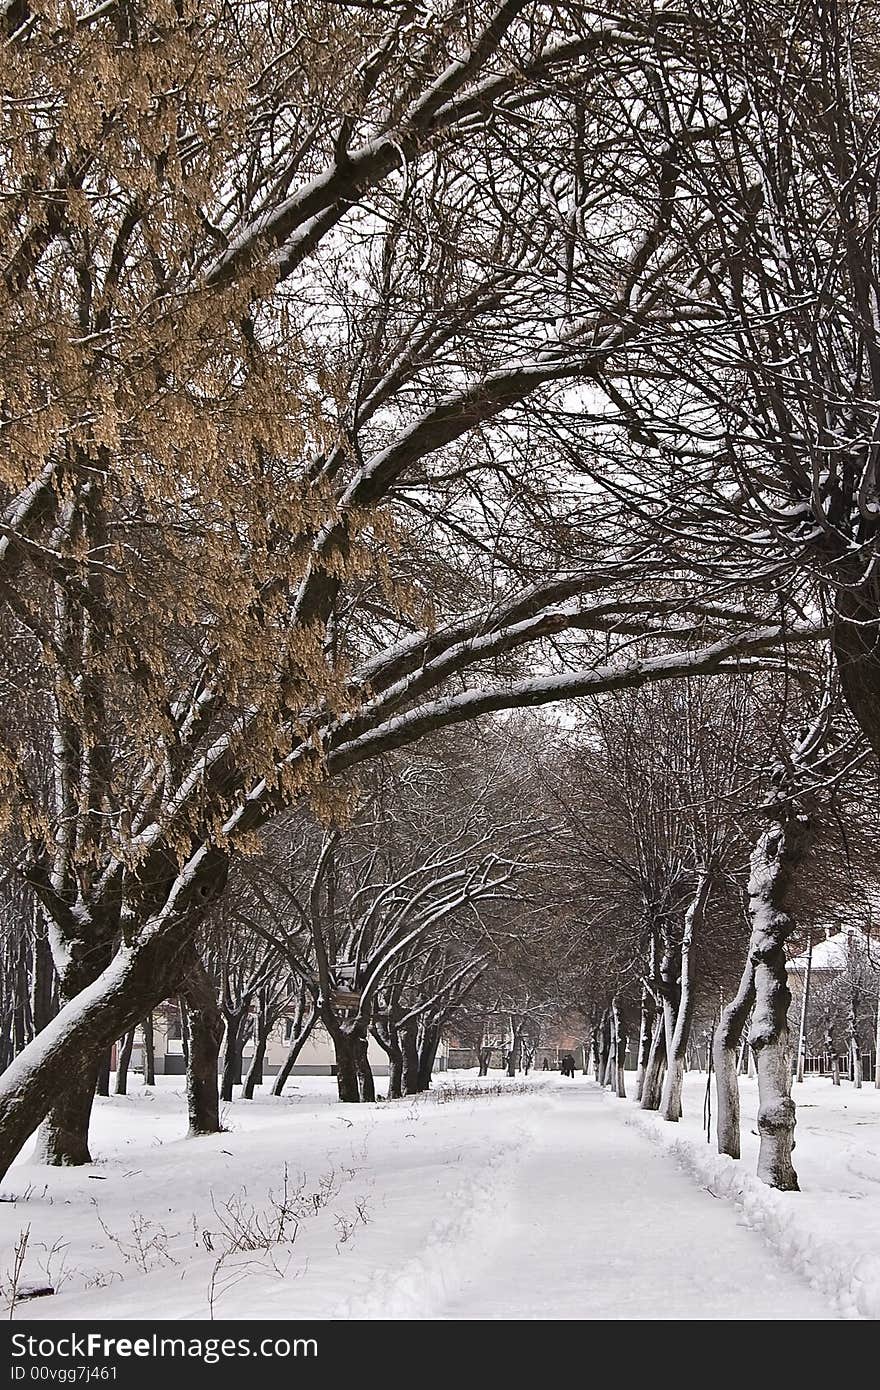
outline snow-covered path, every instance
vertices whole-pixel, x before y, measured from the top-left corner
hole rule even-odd
[[[444,1319],[766,1319],[799,1320],[834,1317],[822,1297],[779,1263],[757,1234],[745,1227],[733,1206],[701,1189],[671,1162],[651,1162],[645,1138],[624,1123],[597,1087],[560,1083],[547,1097],[551,1104],[542,1119],[539,1142],[522,1157],[497,1219],[504,1236],[474,1266],[472,1275],[435,1315]]]
[[[425,1097],[365,1106],[338,1106],[331,1078],[298,1076],[283,1099],[265,1095],[226,1107],[224,1133],[196,1140],[185,1139],[185,1100],[178,1077],[97,1102],[94,1125],[95,1164],[79,1169],[47,1169],[23,1155],[0,1190],[0,1313],[15,1246],[28,1236],[24,1280],[49,1280],[57,1293],[16,1307],[19,1321],[166,1318],[260,1318],[348,1320],[789,1319],[876,1317],[880,1239],[880,1092],[809,1083],[799,1093],[798,1156],[803,1192],[774,1194],[754,1179],[754,1083],[743,1078],[744,1160],[738,1165],[707,1148],[699,1127],[705,1076],[686,1077],[684,1122],[674,1127],[602,1092],[592,1081],[549,1074],[516,1081],[450,1073]],[[272,1228],[283,1184],[302,1193],[307,1212],[284,1241],[228,1246],[224,1213],[256,1230]],[[825,1292],[803,1282],[793,1263]]]

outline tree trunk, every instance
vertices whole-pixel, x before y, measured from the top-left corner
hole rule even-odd
[[[389,1060],[389,1071],[387,1097],[390,1100],[403,1098],[403,1055],[397,1040],[388,1034],[388,1045],[385,1049]],[[379,1037],[380,1044],[385,1045]]]
[[[367,1103],[375,1102],[376,1096],[374,1079],[368,1055],[368,1035],[356,1034],[354,1041],[354,1049],[355,1065],[357,1073],[359,1096],[361,1102]]]
[[[415,1023],[411,1023],[398,1030],[398,1036],[401,1054],[402,1076],[402,1090],[404,1095],[413,1095],[419,1093],[419,1060],[417,1030]]]
[[[507,1075],[511,1078],[515,1077],[516,1073],[520,1066],[521,1062],[521,1036],[517,1029],[513,1027],[511,1035],[511,1045],[508,1053],[507,1068]]]
[[[679,976],[681,972],[679,943],[667,942],[664,947],[659,974],[659,983],[665,1038],[665,1057],[668,1064],[673,1051],[675,1028],[680,996]]]
[[[183,995],[178,993],[175,1002],[177,1007],[181,1033],[181,1047],[185,1068],[189,1068],[189,1032],[187,1006]]]
[[[603,1014],[600,1026],[600,1050],[599,1054],[600,1070],[598,1081],[603,1088],[610,1083],[611,1077],[612,1041],[612,1020],[610,1010],[606,1010]]]
[[[41,1031],[51,1020],[57,1011],[55,996],[55,969],[49,942],[45,935],[36,934],[34,938],[33,955],[32,1019],[35,1033]]]
[[[701,870],[698,874],[697,888],[686,914],[680,959],[681,971],[678,1005],[672,1034],[671,1045],[667,1042],[667,1068],[660,1108],[662,1117],[667,1121],[678,1122],[681,1117],[681,1098],[686,1055],[692,1026],[695,1003],[695,944],[704,920],[706,905],[711,887],[711,878],[709,872]]]
[[[612,1088],[615,1095],[620,1098],[626,1098],[625,1077],[625,1062],[628,1039],[627,1024],[616,995],[612,1002],[613,1040],[614,1053],[612,1071]]]
[[[874,1082],[875,1088],[880,1089],[880,990],[878,990],[878,996],[875,1020],[875,1059]]]
[[[40,1127],[34,1156],[37,1162],[55,1166],[76,1166],[92,1163],[88,1140],[90,1119],[100,1064],[100,1053],[94,1053],[81,1058],[74,1058],[66,1069],[63,1089]]]
[[[115,1095],[127,1095],[127,1087],[128,1071],[131,1059],[135,1033],[135,1028],[128,1030],[119,1043],[118,1057],[115,1084]]]
[[[188,1037],[186,1082],[189,1128],[189,1135],[193,1137],[221,1132],[218,1084],[218,1060],[224,1029],[224,1022],[218,1005],[215,987],[196,949],[192,948],[187,954],[178,984],[182,1029]]]
[[[112,1046],[103,1049],[99,1061],[96,1080],[95,1094],[107,1098],[110,1094],[110,1076],[112,1068]]]
[[[154,1036],[153,1014],[150,1010],[142,1021],[142,1026],[144,1045],[143,1051],[144,1061],[144,1086],[155,1086],[155,1059]]]
[[[424,1025],[422,1031],[419,1051],[418,1088],[420,1092],[430,1089],[434,1064],[439,1046],[441,1033],[441,1028],[436,1025]]]
[[[334,1022],[332,1030],[328,1027],[334,1046],[337,1071],[336,1075],[339,1100],[344,1103],[360,1103],[361,1098],[354,1046],[351,1034],[342,1029]]]
[[[272,1095],[280,1096],[302,1049],[309,1037],[314,1025],[316,1017],[316,1012],[312,1008],[304,1019],[301,1015],[299,1022],[299,1027],[294,1026],[288,1052],[283,1065],[275,1079],[272,1089]]]
[[[591,1053],[594,1075],[598,1084],[602,1084],[600,1080],[602,1067],[601,1046],[601,1024],[593,1028],[591,1039]]]
[[[257,1033],[254,1052],[242,1089],[242,1099],[253,1100],[255,1085],[263,1083],[263,1069],[268,1038],[268,1029],[260,1028]]]
[[[71,1077],[79,1073],[86,1055],[95,1059],[90,1085],[93,1089],[99,1053],[166,997],[176,982],[180,956],[190,940],[189,929],[178,918],[175,933],[148,935],[137,948],[123,947],[90,988],[71,999],[0,1076],[0,1179],[26,1142],[48,1114],[57,1097],[70,1097]]]
[[[666,1031],[662,1014],[657,1014],[645,1074],[640,1105],[645,1110],[655,1110],[659,1108],[662,1085],[662,1076],[666,1055]]]
[[[245,1032],[248,1016],[245,1011],[224,1010],[226,1029],[223,1048],[223,1067],[220,1099],[224,1102],[232,1102],[234,1094],[234,1085],[241,1084],[242,1074],[242,1054],[245,1038]]]
[[[74,1058],[57,1091],[57,1098],[41,1129],[36,1148],[38,1161],[54,1166],[76,1166],[92,1162],[88,1139],[93,1100],[100,1082],[102,1066],[109,1057],[106,1048],[96,1047],[93,1053],[86,1051]],[[91,986],[108,964],[111,949],[106,945],[93,949],[76,959],[71,959],[58,986],[63,1006],[70,1007],[81,992]],[[24,1058],[40,1037],[37,1033],[31,1045],[20,1054]],[[103,1094],[109,1094],[109,1071],[108,1067],[107,1087]]]
[[[755,998],[754,964],[749,953],[736,995],[722,1012],[714,1040],[713,1053],[716,1076],[717,1120],[717,1151],[738,1160],[741,1156],[740,1101],[738,1083],[738,1046]]]
[[[791,1070],[787,1016],[791,1000],[786,977],[785,943],[794,925],[785,908],[793,868],[803,856],[807,829],[806,818],[795,813],[791,799],[779,793],[764,808],[772,823],[760,837],[751,858],[751,873],[748,888],[752,932],[750,954],[755,966],[755,1002],[750,1037],[758,1077],[759,1099],[758,1126],[760,1138],[758,1177],[768,1185],[783,1190],[798,1190],[797,1177],[791,1160],[796,1119],[795,1106],[791,1096]]]
[[[641,1101],[646,1070],[651,1048],[652,1036],[656,1012],[653,998],[647,986],[643,985],[641,996],[639,1041],[638,1045],[637,1068],[635,1082],[635,1100]]]

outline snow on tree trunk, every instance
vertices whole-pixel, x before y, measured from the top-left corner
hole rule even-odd
[[[69,1095],[72,1076],[77,1075],[85,1056],[96,1058],[101,1050],[159,1004],[176,988],[180,955],[188,943],[188,935],[181,929],[178,934],[147,934],[138,948],[122,947],[97,980],[70,1000],[0,1076],[0,1178],[59,1097]]]
[[[616,995],[612,1001],[612,1026],[613,1048],[612,1079],[612,1089],[615,1095],[620,1098],[626,1098],[625,1075],[625,1062],[628,1039],[628,1034],[626,1020],[619,1000]]]
[[[880,990],[878,990],[878,996],[875,1020],[875,1059],[874,1082],[875,1088],[880,1089]]]
[[[786,975],[785,944],[794,924],[785,907],[793,870],[804,853],[808,821],[796,811],[792,798],[777,787],[762,809],[771,822],[759,838],[751,859],[751,873],[748,886],[749,910],[752,927],[750,951],[755,973],[755,1003],[749,1039],[755,1058],[759,1093],[758,1129],[760,1140],[757,1176],[768,1185],[783,1190],[799,1190],[792,1160],[796,1115],[791,1093],[792,1074],[787,1019],[791,998]]]
[[[722,1010],[713,1045],[713,1057],[716,1076],[717,1122],[717,1151],[738,1160],[741,1155],[740,1102],[738,1079],[740,1041],[755,999],[755,977],[751,947],[735,998]]]
[[[36,1152],[40,1162],[54,1166],[75,1166],[91,1163],[88,1136],[93,1102],[99,1083],[101,1070],[107,1055],[107,1048],[97,1048],[93,1055],[86,1054],[76,1057],[58,1094],[55,1106],[46,1118],[38,1138]],[[74,1002],[81,992],[92,984],[108,964],[109,950],[102,948],[80,957],[69,943],[63,945],[59,936],[53,932],[54,949],[53,958],[57,965],[64,963],[64,968],[59,973],[59,992],[63,1006]],[[105,1094],[109,1094],[109,1076]]]
[[[647,986],[643,984],[641,996],[639,1041],[638,1045],[637,1068],[635,1082],[635,1100],[641,1101],[644,1085],[645,1075],[651,1048],[653,1031],[656,1012],[653,997]]]
[[[696,892],[686,912],[680,959],[681,971],[678,1001],[671,1042],[667,1041],[667,1071],[662,1093],[660,1109],[662,1118],[676,1123],[681,1117],[681,1097],[687,1049],[689,1043],[695,1004],[695,940],[701,928],[711,885],[710,871],[701,869],[698,873]]]
[[[839,1060],[834,1038],[832,1021],[829,1015],[826,1021],[826,1030],[825,1041],[826,1051],[829,1057],[832,1083],[835,1087],[840,1085],[840,1077]]]
[[[507,1075],[511,1078],[515,1077],[517,1071],[520,1067],[521,1063],[521,1035],[518,1029],[513,1025],[511,1025],[511,1039],[507,1063]]]
[[[658,1014],[655,1020],[653,1035],[645,1071],[640,1104],[641,1108],[648,1110],[658,1110],[660,1102],[662,1073],[666,1057],[666,1034],[663,1016]]]
[[[850,1079],[858,1090],[862,1087],[862,1069],[860,1041],[858,1035],[858,1021],[861,999],[861,994],[857,981],[852,981],[850,989],[847,1023],[847,1037]],[[853,950],[851,936],[848,943],[848,953],[851,969]]]

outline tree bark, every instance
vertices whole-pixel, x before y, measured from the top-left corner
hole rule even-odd
[[[177,984],[183,1030],[188,1036],[186,1083],[189,1129],[189,1135],[193,1137],[221,1132],[218,1083],[218,1058],[224,1030],[223,1018],[218,1005],[215,988],[197,951],[191,947],[183,963],[184,968]]]
[[[144,1086],[155,1086],[155,1058],[153,1012],[149,1011],[142,1021],[142,1027],[144,1043]]]
[[[110,1047],[103,1049],[99,1059],[95,1091],[96,1095],[103,1097],[108,1097],[110,1093],[110,1077],[112,1066],[112,1045]]]
[[[651,1048],[653,1030],[656,1012],[653,998],[647,986],[643,985],[641,996],[639,1041],[638,1046],[637,1068],[635,1082],[635,1100],[641,1101],[643,1090],[646,1070]]]
[[[249,1018],[247,1011],[234,1011],[228,1009],[224,1011],[226,1027],[223,1049],[223,1067],[220,1099],[224,1102],[232,1102],[234,1094],[234,1086],[242,1082],[242,1055],[245,1038],[245,1032]]]
[[[123,946],[92,986],[65,1004],[54,1019],[29,1044],[0,1077],[0,1177],[50,1111],[57,1098],[69,1096],[72,1076],[79,1074],[84,1056],[95,1058],[91,1082],[93,1089],[99,1052],[164,999],[176,983],[180,956],[190,938],[182,922],[177,922],[178,932],[147,936],[136,949]]]
[[[857,1024],[858,1009],[860,1002],[860,995],[858,989],[852,989],[848,1013],[848,1043],[850,1078],[855,1088],[859,1090],[862,1086],[862,1074],[861,1051],[858,1035]]]
[[[311,1033],[316,1017],[316,1012],[312,1008],[304,1020],[300,1020],[300,1025],[292,1034],[288,1052],[283,1065],[275,1079],[272,1089],[272,1095],[280,1096],[302,1049]]]
[[[390,1021],[391,1017],[390,1013],[375,1013],[371,1025],[372,1035],[386,1054],[389,1069],[386,1099],[390,1100],[402,1098],[402,1057],[395,1027]]]
[[[404,1095],[413,1095],[419,1093],[419,1062],[417,1030],[414,1022],[404,1026],[398,1032],[401,1055],[402,1081],[402,1091]]]
[[[717,1151],[738,1160],[741,1155],[740,1104],[738,1082],[738,1052],[740,1040],[755,999],[754,964],[749,953],[736,995],[722,1012],[714,1038],[713,1055],[716,1077],[717,1119]]]
[[[34,1156],[37,1162],[55,1166],[77,1166],[92,1163],[88,1139],[90,1121],[100,1062],[100,1052],[73,1059],[66,1071],[63,1089],[40,1127]]]
[[[793,869],[803,856],[808,822],[805,817],[797,814],[790,799],[778,793],[763,807],[771,822],[759,839],[751,858],[751,873],[748,886],[749,910],[752,926],[750,953],[755,968],[755,1001],[750,1037],[758,1077],[759,1099],[758,1128],[760,1139],[758,1177],[770,1186],[783,1190],[798,1190],[797,1176],[792,1161],[796,1115],[791,1093],[792,1076],[787,1019],[791,998],[786,976],[785,943],[794,925],[785,908]]]
[[[356,1034],[354,1041],[354,1049],[355,1065],[357,1073],[359,1096],[361,1103],[368,1103],[375,1102],[376,1096],[374,1079],[368,1055],[368,1035]]]
[[[440,1041],[441,1031],[440,1026],[432,1024],[425,1024],[422,1029],[419,1051],[418,1082],[419,1092],[426,1091],[430,1088],[435,1060]]]
[[[613,1050],[612,1039],[612,1019],[610,1010],[605,1010],[600,1026],[600,1073],[598,1079],[599,1084],[604,1087],[610,1084],[611,1078],[612,1054]]]
[[[711,887],[711,876],[707,870],[698,872],[697,888],[686,914],[680,957],[681,971],[678,1002],[672,1034],[671,1045],[667,1042],[667,1068],[660,1108],[662,1117],[667,1121],[678,1122],[681,1117],[681,1098],[686,1055],[692,1026],[695,1004],[695,944],[704,920],[706,905]]]
[[[54,1166],[75,1166],[92,1163],[88,1139],[91,1113],[103,1063],[107,1057],[106,1048],[96,1047],[92,1053],[86,1051],[72,1059],[70,1068],[57,1092],[57,1098],[43,1125],[37,1141],[36,1154],[38,1161]],[[91,986],[108,964],[111,949],[106,944],[72,957],[59,983],[59,991],[64,1006],[70,1006],[81,992]],[[40,1037],[37,1033],[31,1045],[20,1054],[23,1059]],[[108,1085],[104,1094],[109,1094],[109,1068]]]
[[[336,1077],[339,1100],[344,1103],[360,1103],[361,1099],[357,1066],[355,1058],[355,1052],[352,1035],[337,1027],[331,1034],[335,1052],[337,1071]]]
[[[626,1098],[625,1077],[625,1061],[628,1039],[628,1034],[626,1020],[616,995],[612,1001],[612,1036],[613,1040],[612,1077],[612,1091],[618,1098]]]
[[[51,1020],[57,1011],[57,1005],[55,997],[55,969],[49,942],[45,935],[38,934],[34,935],[33,958],[32,1015],[35,1034],[41,1031]]]
[[[514,1027],[512,1027],[511,1034],[511,1045],[508,1053],[507,1068],[507,1075],[511,1078],[515,1077],[517,1071],[521,1064],[521,1033]]]
[[[644,1080],[640,1105],[645,1110],[655,1110],[659,1108],[662,1086],[662,1076],[666,1055],[666,1033],[664,1020],[662,1014],[658,1014],[655,1021],[653,1034]]]
[[[131,1059],[135,1033],[135,1028],[128,1030],[119,1043],[118,1057],[115,1084],[115,1095],[127,1095],[127,1087],[128,1071]]]
[[[255,1085],[263,1083],[263,1071],[268,1035],[263,1029],[258,1029],[254,1052],[242,1089],[242,1100],[253,1100]]]

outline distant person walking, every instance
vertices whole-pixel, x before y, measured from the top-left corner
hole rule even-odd
[[[560,1067],[563,1076],[574,1077],[575,1073],[575,1063],[572,1054],[564,1054],[561,1060]]]

